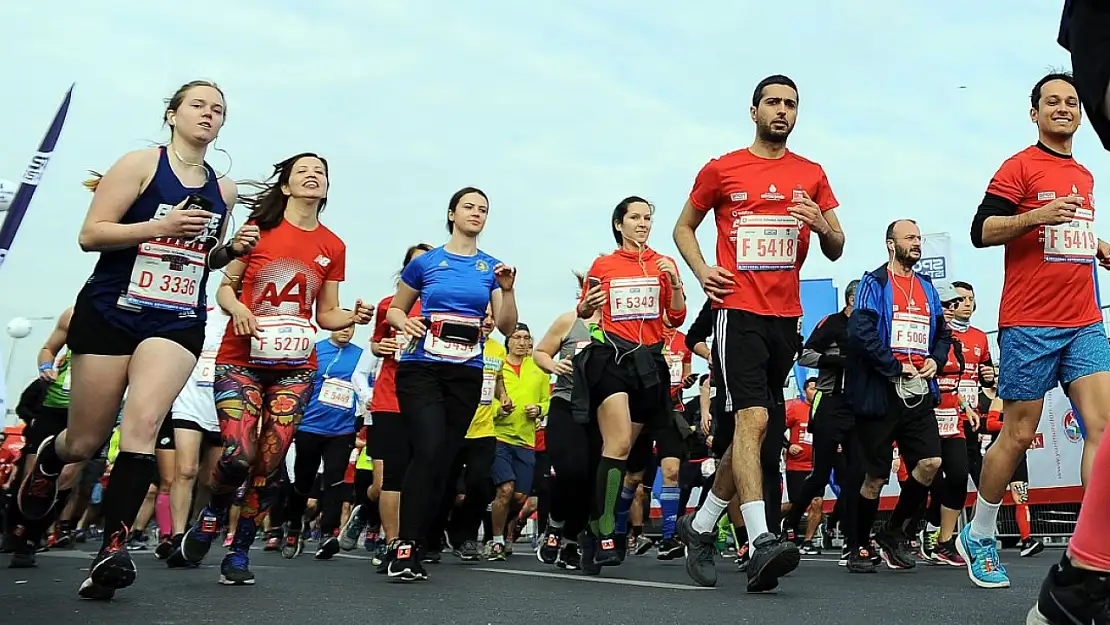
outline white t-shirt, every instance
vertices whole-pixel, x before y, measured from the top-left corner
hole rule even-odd
[[[208,432],[220,433],[219,423],[215,408],[212,384],[214,376],[215,358],[227,327],[228,316],[217,309],[209,311],[205,329],[205,337],[200,358],[181,392],[174,402],[172,409],[172,418],[192,421]]]

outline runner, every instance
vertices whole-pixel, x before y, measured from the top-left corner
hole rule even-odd
[[[807,524],[800,550],[803,555],[820,555],[821,549],[813,545],[813,538],[821,522],[823,514],[823,492],[797,504],[792,501],[803,491],[806,479],[813,471],[814,440],[811,428],[811,416],[817,392],[817,378],[809,378],[804,383],[801,395],[796,401],[789,403],[786,409],[786,425],[788,434],[785,453],[785,476],[786,490],[790,500],[783,504],[783,514],[795,513],[800,517],[803,511],[807,513]],[[788,531],[787,538],[797,543],[796,532]],[[795,512],[795,506],[802,509]]]
[[[249,549],[255,538],[258,519],[269,510],[280,486],[280,469],[311,394],[317,365],[312,318],[321,329],[336,331],[369,322],[370,310],[358,299],[352,312],[339,307],[339,283],[345,279],[346,248],[342,241],[317,218],[326,205],[329,179],[327,162],[313,153],[301,153],[276,164],[269,184],[259,184],[260,192],[242,199],[252,209],[248,224],[257,226],[262,234],[257,247],[231,263],[216,295],[219,306],[231,316],[216,359],[214,391],[224,450],[212,476],[211,500],[182,540],[182,552],[188,561],[200,563],[222,525],[226,524],[238,488],[246,483],[239,519],[227,532],[234,537],[222,562],[220,583],[227,585],[253,585],[255,575],[249,570]]]
[[[405,268],[386,317],[394,328],[413,338],[402,355],[397,374],[397,395],[410,435],[412,458],[405,475],[401,503],[399,541],[387,570],[391,580],[410,581],[428,578],[417,554],[418,543],[425,540],[439,506],[449,473],[481,398],[483,375],[481,324],[490,305],[498,329],[508,336],[516,328],[515,270],[478,249],[477,240],[486,223],[489,206],[485,193],[468,186],[456,192],[449,201],[446,224],[451,237],[447,244],[421,255]],[[417,299],[421,299],[423,319],[408,317]]]
[[[157,431],[180,389],[184,386],[201,350],[206,312],[205,282],[210,269],[218,269],[251,249],[258,237],[256,228],[243,227],[230,245],[220,245],[226,227],[225,214],[236,202],[236,187],[230,180],[220,178],[203,157],[226,119],[223,93],[212,83],[197,81],[184,85],[170,99],[162,115],[172,134],[168,145],[128,153],[102,177],[89,183],[95,194],[78,239],[82,250],[100,253],[95,270],[77,298],[68,338],[73,354],[69,429],[42,444],[37,462],[20,492],[20,505],[25,517],[39,519],[49,514],[58,490],[58,477],[65,464],[90,459],[108,437],[126,388],[132,401],[125,403],[119,454],[103,500],[105,523],[101,548],[79,593],[82,598],[107,599],[135,581],[135,566],[124,548],[129,530],[157,473],[154,455]]]
[[[856,295],[856,305],[848,324],[844,386],[847,400],[857,416],[857,428],[864,478],[857,509],[855,535],[850,537],[849,571],[853,573],[874,573],[870,532],[878,512],[880,491],[889,479],[894,443],[908,474],[895,507],[883,528],[873,537],[888,567],[902,569],[917,566],[903,524],[925,506],[928,491],[941,465],[941,442],[934,407],[939,399],[935,377],[949,356],[951,340],[939,294],[928,277],[913,270],[921,255],[921,234],[915,222],[904,219],[891,222],[886,231],[888,263],[862,276]]]
[[[1110,246],[1094,233],[1093,176],[1072,157],[1072,142],[1081,120],[1080,100],[1070,75],[1054,73],[1041,78],[1032,89],[1030,117],[1038,126],[1038,142],[1007,160],[992,179],[972,224],[971,237],[975,247],[1005,245],[1005,276],[999,312],[1000,365],[998,395],[1004,400],[1005,425],[984,458],[973,522],[962,529],[957,545],[975,585],[986,588],[1010,587],[1006,568],[1000,564],[995,537],[997,515],[1006,487],[1034,437],[1041,415],[1044,395],[1058,383],[1063,385],[1087,432],[1080,475],[1087,487],[1081,514],[1066,556],[1047,578],[1039,602],[1044,622],[1065,622],[1065,614],[1081,622],[1106,618],[1107,604],[1101,599],[1110,588],[1110,546],[1098,527],[1109,514],[1110,456],[1103,452],[1100,479],[1092,481],[1096,449],[1110,411],[1110,349],[1096,297],[1093,269],[1096,260],[1105,267],[1110,261]]]
[[[781,542],[769,529],[778,527],[767,518],[778,519],[779,498],[763,502],[777,488],[778,476],[770,474],[768,455],[759,443],[785,431],[783,387],[799,348],[798,319],[801,315],[799,271],[809,252],[811,233],[817,233],[824,256],[835,261],[843,252],[844,236],[834,210],[838,204],[821,166],[787,150],[786,143],[796,121],[798,101],[797,87],[790,78],[776,74],[761,81],[754,90],[750,112],[757,134],[751,146],[711,161],[699,172],[690,196],[674,229],[675,243],[717,310],[712,375],[729,418],[719,419],[713,450],[721,457],[712,492],[696,514],[679,521],[679,536],[687,545],[687,572],[699,585],[715,586],[717,573],[713,567],[713,530],[732,496],[738,493],[752,553],[748,574],[748,591],[758,592],[777,588],[778,578],[795,569],[801,558],[795,545]],[[708,212],[714,210],[717,229],[716,266],[707,264],[694,233]]]
[[[583,571],[596,576],[602,567],[621,563],[615,515],[632,446],[646,427],[649,434],[666,427],[674,428],[668,366],[663,353],[665,326],[678,327],[685,321],[686,307],[682,283],[673,260],[647,246],[655,208],[641,197],[629,196],[616,205],[609,224],[619,249],[594,261],[578,306],[578,316],[586,320],[601,309],[601,323],[591,327],[592,341],[573,362],[575,379],[571,410],[575,419],[596,421],[602,440],[589,527],[580,540]]]

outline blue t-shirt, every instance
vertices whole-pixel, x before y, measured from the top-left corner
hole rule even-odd
[[[356,414],[360,400],[352,382],[352,377],[363,352],[362,348],[349,343],[340,348],[330,340],[323,340],[316,344],[318,368],[315,375],[313,391],[298,430],[322,435],[336,435],[349,434],[356,431]]]
[[[481,327],[493,291],[499,288],[493,269],[500,261],[481,251],[472,256],[462,256],[448,252],[441,246],[416,258],[406,266],[401,275],[401,281],[419,293],[422,315],[434,325],[442,320]],[[430,330],[422,339],[409,342],[408,347],[401,357],[401,361],[444,362],[463,364],[479,368],[483,367],[482,351],[485,340],[480,338],[478,344],[471,346],[447,342],[437,339]]]

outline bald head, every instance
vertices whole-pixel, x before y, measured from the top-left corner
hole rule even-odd
[[[899,263],[908,269],[913,267],[921,258],[921,248],[922,238],[918,227],[915,221],[908,219],[902,219],[891,222],[888,226],[886,236],[886,242],[890,261]]]

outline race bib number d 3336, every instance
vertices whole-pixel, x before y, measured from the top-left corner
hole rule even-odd
[[[312,355],[315,345],[315,330],[308,320],[292,315],[274,315],[256,317],[261,338],[251,337],[251,348],[250,363],[262,365],[300,365],[306,363]]]
[[[193,310],[198,305],[206,259],[205,251],[170,242],[150,241],[139,245],[125,298],[127,303],[133,306],[148,307],[181,312]]]
[[[737,269],[747,271],[769,271],[792,270],[796,263],[800,228],[798,220],[792,216],[762,215],[744,215],[739,218],[736,231],[736,245]]]
[[[657,319],[660,315],[660,284],[658,278],[650,277],[612,279],[609,283],[609,296],[610,316],[615,321],[642,319]]]

